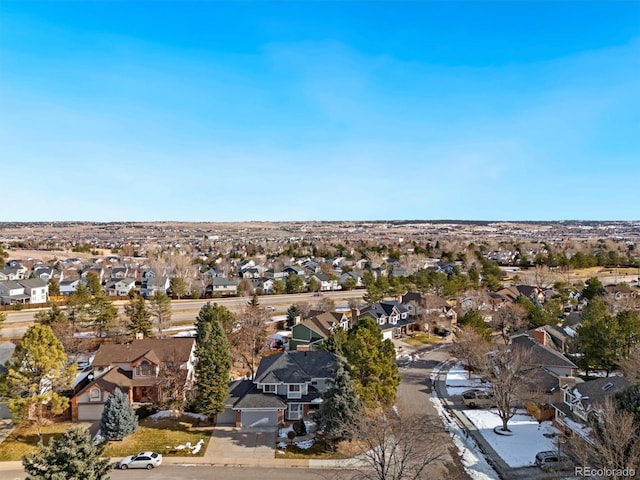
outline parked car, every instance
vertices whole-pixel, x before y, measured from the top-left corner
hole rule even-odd
[[[268,305],[266,307],[265,305],[265,310],[268,311],[272,312],[276,310],[276,308],[274,306]]]
[[[575,466],[568,456],[557,451],[541,451],[536,454],[535,459],[536,465],[543,470],[548,471],[555,471],[570,470]]]
[[[322,293],[320,292],[316,292],[312,295],[315,297],[319,297],[322,296]]]
[[[152,469],[161,465],[162,461],[162,455],[154,452],[141,452],[136,455],[126,457],[119,461],[116,467],[123,470],[137,468],[141,468]]]
[[[462,398],[464,405],[473,408],[487,408],[495,406],[496,402],[492,393],[488,391],[479,389],[472,389],[466,391],[462,393]]]

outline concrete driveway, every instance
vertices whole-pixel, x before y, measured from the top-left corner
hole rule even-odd
[[[229,464],[239,464],[243,463],[243,459],[248,463],[254,462],[261,459],[274,459],[275,453],[275,445],[277,433],[277,428],[256,428],[238,429],[231,427],[215,427],[204,458],[216,459],[216,464],[223,459],[229,459]]]

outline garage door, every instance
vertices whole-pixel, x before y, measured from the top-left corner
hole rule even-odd
[[[85,404],[79,404],[78,407],[78,421],[100,420],[102,416],[104,405],[100,404],[93,405]]]
[[[278,422],[278,417],[277,410],[260,411],[252,410],[243,410],[241,419],[243,427],[258,427],[277,426]]]
[[[236,412],[230,408],[226,408],[223,412],[217,415],[217,425],[223,426],[227,425],[235,426],[235,422]]]

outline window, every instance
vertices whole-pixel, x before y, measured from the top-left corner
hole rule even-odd
[[[276,386],[272,384],[267,384],[263,385],[263,391],[266,393],[275,393],[276,391]]]
[[[136,369],[136,376],[151,376],[155,375],[155,369],[153,365],[149,362],[145,360],[143,360]]]
[[[90,400],[93,401],[100,400],[100,390],[97,388],[93,388],[90,392]]]
[[[300,385],[298,384],[293,384],[289,385],[289,391],[292,392],[299,392],[300,390]]]

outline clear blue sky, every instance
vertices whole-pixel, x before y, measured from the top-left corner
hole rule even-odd
[[[101,221],[134,220],[237,221],[246,220],[483,219],[491,220],[640,219],[640,2],[470,1],[350,2],[175,2],[14,2],[0,1],[0,221],[85,220]]]

